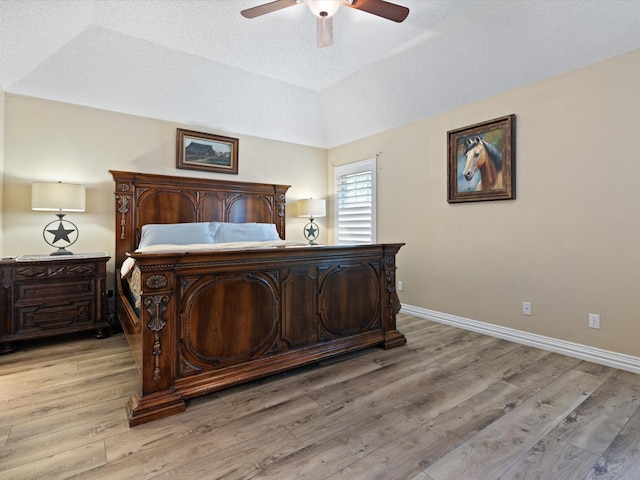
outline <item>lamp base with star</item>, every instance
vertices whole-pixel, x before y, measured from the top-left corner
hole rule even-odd
[[[319,227],[314,221],[313,217],[311,217],[309,222],[305,226],[303,230],[305,238],[308,240],[310,245],[316,245],[315,241],[319,235]]]
[[[75,243],[78,237],[78,229],[76,225],[64,218],[65,214],[63,213],[57,213],[58,220],[53,221],[46,225],[43,231],[43,237],[46,243],[58,249],[49,255],[73,255],[73,252],[66,249]],[[53,235],[52,240],[47,237]],[[63,241],[63,246],[58,243]]]

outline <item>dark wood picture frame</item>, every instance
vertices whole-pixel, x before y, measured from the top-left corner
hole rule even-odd
[[[177,168],[229,174],[238,174],[238,148],[239,140],[235,138],[181,129],[177,129]]]
[[[448,138],[448,203],[515,199],[515,114],[509,115],[447,132]]]

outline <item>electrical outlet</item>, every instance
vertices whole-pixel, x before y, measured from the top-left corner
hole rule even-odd
[[[589,328],[598,329],[600,329],[600,316],[599,314],[589,313]]]
[[[403,281],[398,280],[397,283],[397,290],[399,291],[403,291]]]
[[[522,307],[522,313],[529,316],[532,315],[532,304],[529,302],[523,302]]]

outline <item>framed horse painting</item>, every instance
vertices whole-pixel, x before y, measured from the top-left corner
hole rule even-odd
[[[513,114],[447,132],[448,138],[448,203],[496,200],[515,199],[515,116]]]

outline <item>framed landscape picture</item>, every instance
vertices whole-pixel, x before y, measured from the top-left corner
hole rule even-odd
[[[238,174],[238,145],[239,141],[235,138],[181,129],[177,129],[177,162],[176,167],[180,169],[187,169],[232,174]]]
[[[515,195],[515,114],[506,116],[447,132],[448,138],[448,203],[514,199]]]

